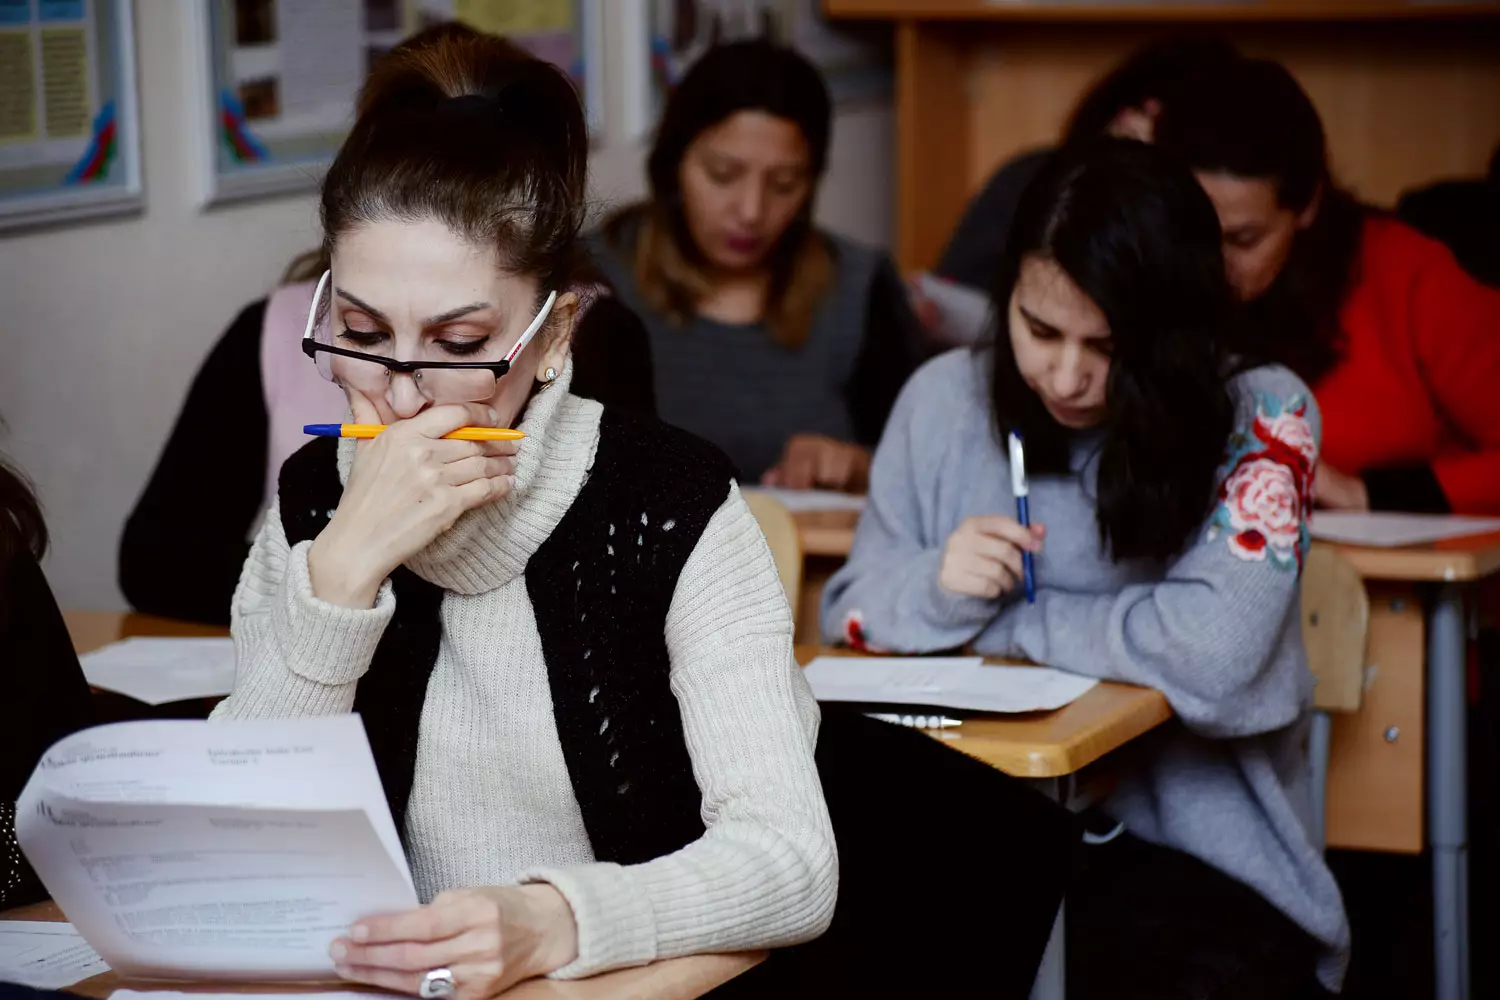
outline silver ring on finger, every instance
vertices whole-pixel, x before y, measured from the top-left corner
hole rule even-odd
[[[419,989],[419,996],[424,1000],[446,1000],[456,994],[457,988],[452,972],[446,968],[440,968],[429,971],[423,975]]]

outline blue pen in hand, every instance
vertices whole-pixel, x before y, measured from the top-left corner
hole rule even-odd
[[[1009,435],[1009,461],[1013,494],[1016,500],[1018,521],[1023,527],[1030,528],[1027,478],[1025,468],[1024,453],[1021,435],[1013,430]],[[1023,550],[1022,556],[1023,562],[1025,596],[1028,604],[1034,604],[1036,595],[1033,554],[1028,550]]]

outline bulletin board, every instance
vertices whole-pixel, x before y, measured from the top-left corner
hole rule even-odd
[[[0,231],[139,209],[142,191],[131,0],[0,0]]]
[[[502,34],[538,57],[562,66],[575,80],[597,129],[602,103],[601,0],[187,0],[195,12],[194,36],[202,40],[197,90],[200,99],[202,203],[211,204],[262,196],[314,190],[352,125],[356,94],[373,62],[412,33],[431,24],[456,19],[485,31]]]
[[[821,0],[650,0],[651,98],[657,114],[667,92],[694,61],[716,42],[762,37],[797,49],[822,71],[834,102],[840,105],[889,100],[893,92],[893,57],[888,26],[830,23],[823,13]]]

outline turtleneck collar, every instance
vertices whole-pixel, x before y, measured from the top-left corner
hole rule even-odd
[[[570,395],[571,360],[557,381],[531,398],[519,427],[525,433],[517,457],[515,489],[503,500],[471,510],[405,565],[420,577],[446,590],[469,596],[499,588],[523,573],[530,558],[547,539],[576,498],[593,462],[598,440],[602,404]],[[341,483],[347,485],[356,442],[350,438],[339,440],[338,469]]]

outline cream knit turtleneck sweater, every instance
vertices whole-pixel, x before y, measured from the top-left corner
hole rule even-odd
[[[596,863],[571,786],[553,716],[547,670],[523,575],[527,562],[569,509],[587,475],[598,442],[600,405],[569,395],[569,372],[527,407],[513,493],[498,503],[475,509],[406,565],[444,590],[441,645],[422,711],[414,782],[405,823],[413,880],[424,901],[446,888],[536,881],[551,883],[568,899],[578,925],[578,959],[554,974],[565,979],[694,952],[743,950],[795,943],[819,935],[831,919],[837,884],[836,847],[813,761],[818,708],[792,656],[792,620],[768,546],[736,487],[712,517],[680,577],[666,622],[671,680],[701,796],[706,835],[678,852],[636,866]],[[239,668],[234,692],[214,713],[229,718],[347,713],[396,604],[388,581],[372,609],[354,610],[326,604],[310,591],[306,542],[290,548],[275,510],[257,537],[233,602],[233,629]],[[347,482],[353,441],[340,442],[340,475]]]

